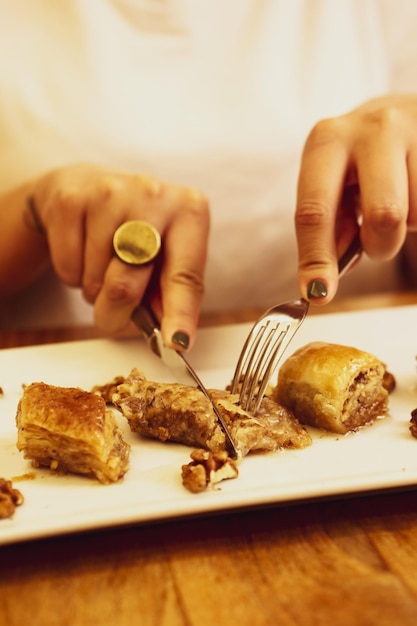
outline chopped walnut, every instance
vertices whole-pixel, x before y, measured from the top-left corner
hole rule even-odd
[[[23,497],[19,490],[13,488],[11,481],[1,478],[0,479],[0,519],[4,519],[12,516],[15,510],[15,508],[23,503]]]
[[[416,438],[417,438],[417,408],[415,408],[411,413],[411,417],[409,427],[412,436]]]
[[[205,490],[208,486],[212,486],[224,480],[238,477],[238,469],[236,463],[228,456],[226,451],[221,451],[213,452],[200,449],[196,449],[190,454],[192,461],[186,465],[182,465],[182,481],[184,486],[193,493],[198,493]]]
[[[396,386],[396,380],[393,374],[387,371],[385,371],[383,377],[383,383],[382,383],[385,390],[390,394],[393,392]]]

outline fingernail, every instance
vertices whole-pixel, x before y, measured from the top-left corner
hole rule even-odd
[[[327,286],[323,281],[319,280],[313,280],[308,284],[307,289],[307,295],[308,299],[315,299],[325,297],[327,296]]]
[[[190,339],[188,334],[183,331],[177,331],[173,334],[172,338],[172,342],[185,349],[187,349],[189,345]]]

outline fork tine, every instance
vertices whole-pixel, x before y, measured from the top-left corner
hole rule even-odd
[[[260,346],[256,346],[248,357],[244,376],[241,388],[240,399],[242,406],[250,404],[250,401],[260,380],[262,370],[266,359],[270,358],[271,344],[275,344],[274,340],[277,326],[271,327],[271,323],[268,321],[267,326],[268,333],[263,333],[263,340]]]
[[[259,408],[269,382],[283,354],[303,320],[309,307],[308,303],[302,299],[282,304],[267,311],[253,326],[246,340],[237,364],[231,387],[231,393],[237,393],[240,387],[239,404],[243,409],[255,415]]]
[[[233,378],[231,389],[231,393],[233,394],[237,393],[243,372],[247,371],[248,365],[253,355],[257,350],[267,326],[267,321],[266,323],[260,320],[259,320],[252,328],[245,342],[239,357]],[[246,374],[244,378],[246,379]]]
[[[243,368],[245,373],[241,384],[240,403],[244,404],[244,398],[253,394],[253,382],[258,375],[258,371],[262,364],[262,360],[265,356],[272,336],[272,331],[266,332],[268,331],[269,321],[262,327],[248,353]]]
[[[262,350],[259,354],[254,355],[255,359],[254,367],[250,367],[244,377],[249,379],[250,385],[248,392],[243,394],[243,384],[242,391],[240,398],[241,405],[244,410],[252,411],[254,415],[257,411],[261,400],[275,368],[278,362],[277,355],[281,347],[283,341],[289,329],[290,324],[286,324],[278,323],[269,331],[269,335]]]

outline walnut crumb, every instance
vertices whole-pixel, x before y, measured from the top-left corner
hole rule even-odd
[[[384,389],[390,394],[395,390],[396,384],[396,380],[393,374],[387,371],[385,371],[383,376],[383,380],[382,384]]]
[[[182,465],[182,482],[185,487],[193,493],[198,493],[204,491],[208,486],[212,486],[224,480],[238,477],[238,469],[235,461],[228,456],[226,451],[211,452],[200,449],[196,449],[190,454],[192,461],[186,465]]]
[[[110,382],[100,385],[96,385],[91,389],[91,393],[101,396],[107,404],[111,404],[113,395],[117,390],[118,385],[122,384],[125,380],[124,376],[115,376]]]
[[[0,519],[4,519],[12,516],[15,510],[15,508],[23,503],[23,497],[19,490],[13,488],[11,481],[0,477]]]

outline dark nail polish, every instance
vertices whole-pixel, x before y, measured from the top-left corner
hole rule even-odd
[[[188,335],[188,334],[183,331],[177,331],[173,334],[172,338],[172,342],[185,349],[187,349],[189,345],[190,339]]]
[[[315,299],[325,297],[327,296],[327,286],[323,281],[319,280],[313,280],[308,284],[307,289],[307,295],[308,299]]]

